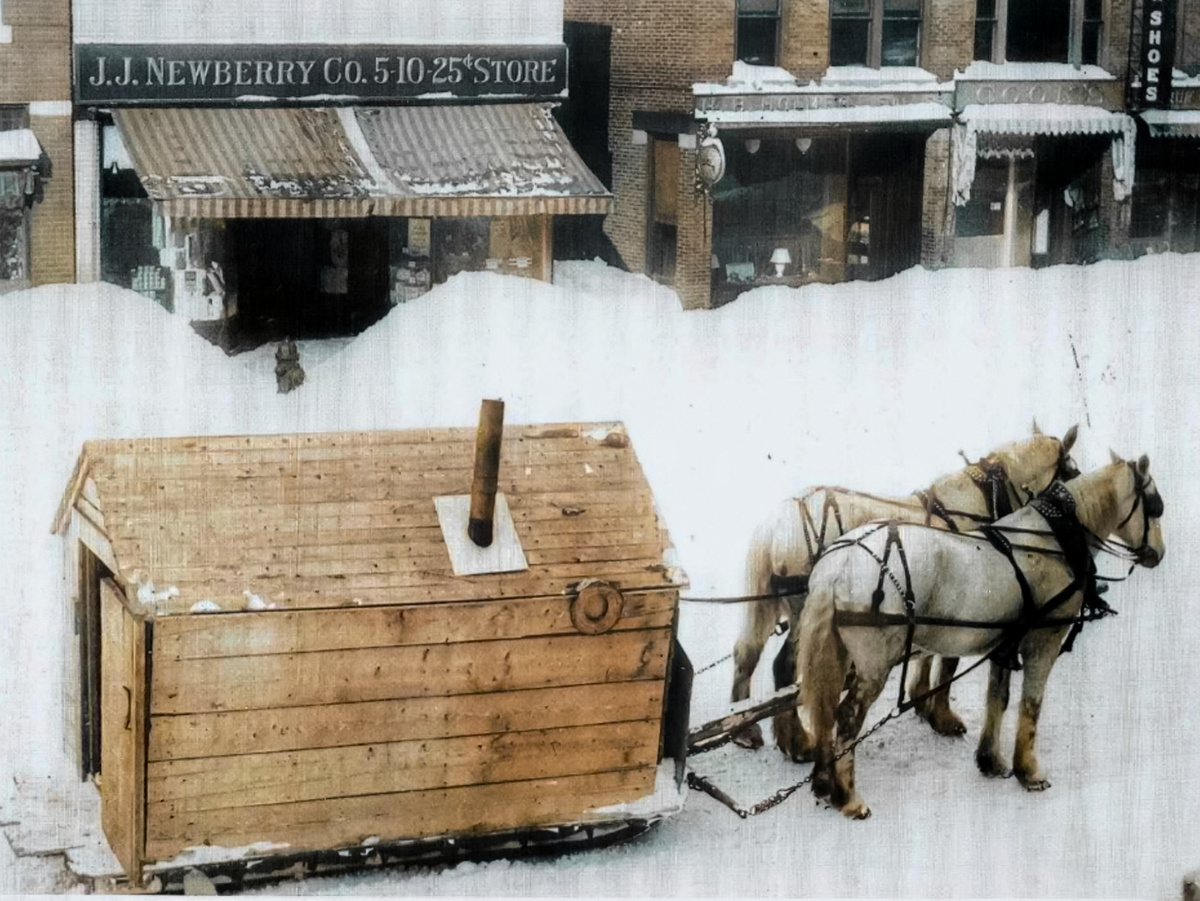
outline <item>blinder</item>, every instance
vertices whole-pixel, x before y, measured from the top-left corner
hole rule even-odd
[[[1081,474],[1080,470],[1066,448],[1060,440],[1059,443],[1059,455],[1054,475],[1054,480],[1061,481],[1068,481],[1077,477]]]

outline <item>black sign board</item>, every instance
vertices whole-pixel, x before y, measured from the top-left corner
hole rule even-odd
[[[1174,65],[1176,30],[1176,0],[1145,0],[1143,9],[1141,46],[1139,56],[1141,86],[1137,93],[1137,101],[1140,108],[1157,107],[1169,107],[1171,103],[1172,70]]]
[[[77,103],[103,105],[199,103],[208,104],[285,101],[310,103],[381,102],[406,99],[493,98],[538,99],[564,96],[566,90],[567,66],[565,45],[214,45],[86,44],[75,44],[75,86]]]

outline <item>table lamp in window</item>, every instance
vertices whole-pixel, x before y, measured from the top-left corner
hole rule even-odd
[[[775,248],[770,258],[770,262],[774,265],[775,271],[775,275],[778,279],[783,277],[785,267],[793,262],[789,250],[783,247]]]

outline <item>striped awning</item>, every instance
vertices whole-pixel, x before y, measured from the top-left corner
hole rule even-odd
[[[360,109],[288,108],[141,108],[114,111],[115,121],[149,197],[162,203],[167,216],[180,218],[328,218],[382,216],[494,216],[607,212],[611,196],[581,161],[545,107],[539,104],[510,104],[493,106]]]
[[[400,188],[404,196],[388,198],[387,205],[394,215],[431,216],[463,216],[607,213],[611,195],[575,152],[547,106],[539,104],[357,108],[353,116],[366,147],[358,149],[380,166],[377,175]]]
[[[31,129],[14,129],[0,132],[0,164],[8,165],[15,164],[31,164],[39,160],[43,152],[40,144]]]

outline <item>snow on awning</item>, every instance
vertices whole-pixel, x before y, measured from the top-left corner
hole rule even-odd
[[[493,216],[547,214],[607,214],[612,196],[577,154],[545,104],[525,103],[454,106],[357,107],[346,127],[358,151],[378,165],[377,174],[399,189],[382,204],[386,216]]]
[[[170,218],[323,218],[385,216],[483,216],[607,212],[611,195],[581,161],[545,107],[536,103],[507,105],[344,109],[298,108],[140,108],[114,111],[114,119],[144,188]]]
[[[936,128],[950,124],[952,117],[950,108],[944,104],[933,102],[889,105],[862,105],[809,109],[743,110],[697,110],[697,117],[724,127],[808,127],[817,128],[888,125],[912,128]]]
[[[167,216],[206,218],[333,218],[371,215],[374,198],[388,191],[390,186],[373,183],[363,162],[353,153],[334,110],[305,108],[142,108],[114,110],[114,120],[149,198],[162,203]]]
[[[953,173],[955,203],[961,205],[968,202],[975,172],[975,162],[980,153],[980,133],[1021,136],[1113,135],[1112,150],[1114,173],[1114,196],[1119,201],[1128,196],[1133,186],[1136,125],[1131,116],[1093,106],[1049,103],[1011,104],[968,104],[960,113],[954,130]]]
[[[42,153],[42,148],[31,129],[15,129],[0,132],[0,164],[30,164],[37,161]]]
[[[1139,115],[1147,125],[1151,137],[1169,137],[1200,138],[1200,110],[1182,110],[1153,109],[1142,111]]]

